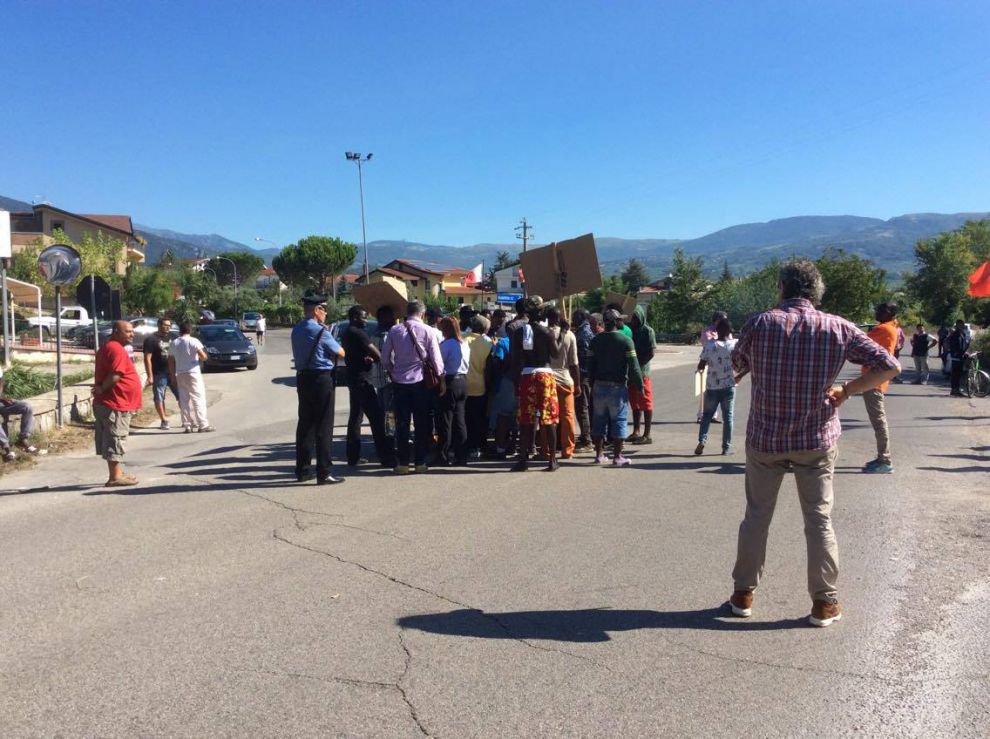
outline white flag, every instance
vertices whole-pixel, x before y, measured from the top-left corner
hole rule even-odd
[[[482,272],[483,268],[483,263],[480,263],[472,269],[470,274],[465,279],[466,286],[469,286],[477,284],[481,282],[483,278]]]

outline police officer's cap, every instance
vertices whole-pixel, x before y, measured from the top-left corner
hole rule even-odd
[[[319,295],[307,295],[302,298],[302,302],[305,307],[313,308],[321,305],[325,306],[327,299],[325,296]]]

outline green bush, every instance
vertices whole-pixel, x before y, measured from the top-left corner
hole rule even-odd
[[[31,366],[14,363],[9,369],[4,372],[4,396],[16,399],[24,399],[50,392],[56,388],[56,375],[41,372]],[[63,374],[63,387],[77,383],[92,377],[92,371],[86,370]]]
[[[990,367],[990,329],[985,329],[974,335],[971,345],[970,351],[980,352],[981,364],[985,363]]]

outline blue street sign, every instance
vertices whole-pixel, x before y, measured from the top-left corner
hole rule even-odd
[[[496,293],[496,302],[501,303],[515,303],[519,298],[523,297],[521,292],[519,293]]]

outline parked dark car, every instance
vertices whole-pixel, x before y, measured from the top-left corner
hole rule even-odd
[[[228,368],[245,367],[250,370],[255,370],[258,365],[258,360],[255,345],[235,326],[214,323],[209,325],[202,325],[198,327],[198,335],[207,354],[207,359],[202,363],[203,369]]]

